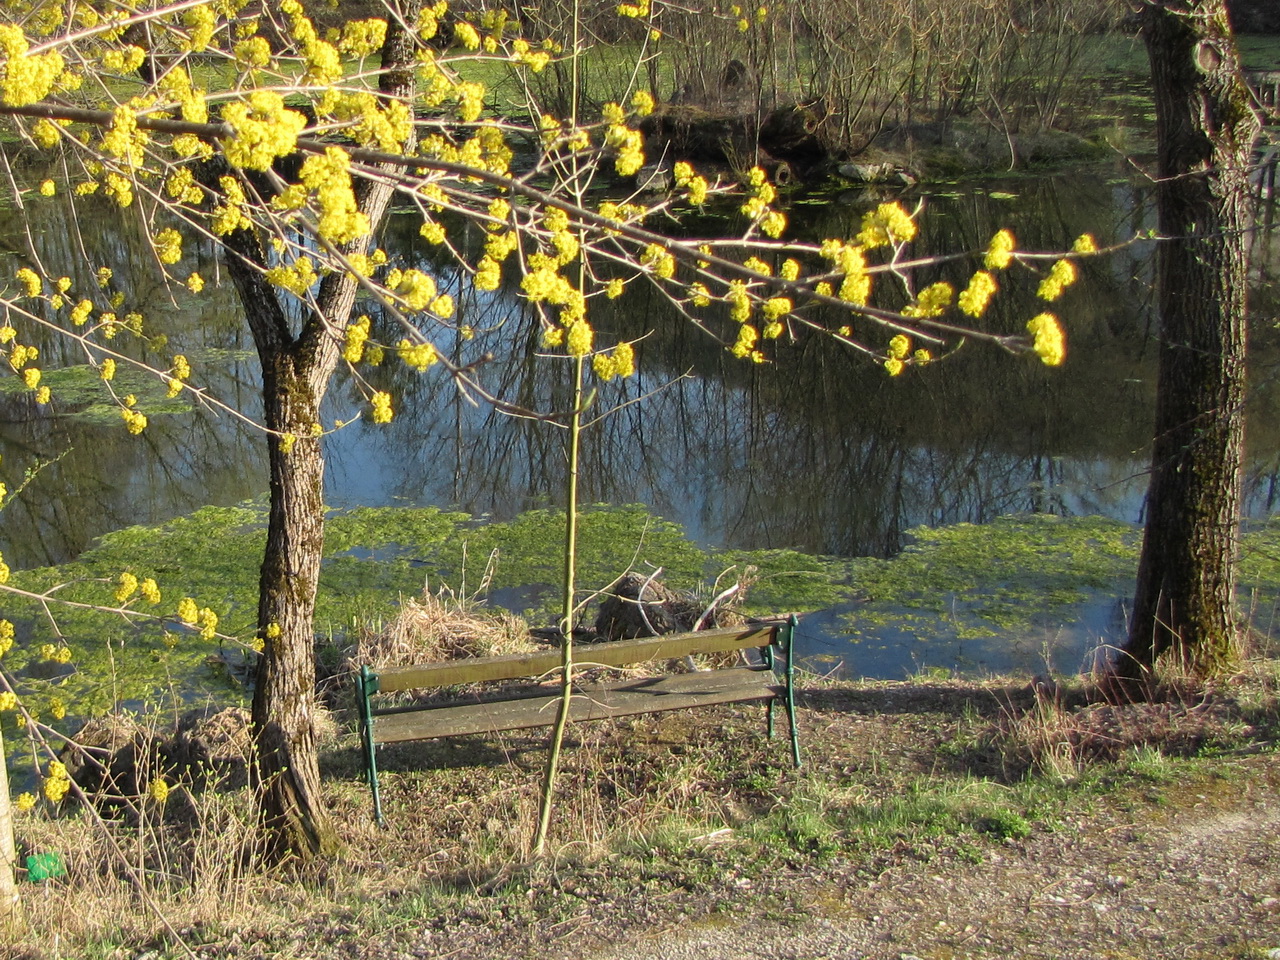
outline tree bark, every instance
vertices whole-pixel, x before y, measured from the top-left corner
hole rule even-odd
[[[0,735],[0,932],[5,931],[16,917],[19,905],[19,899],[15,876],[17,857],[13,826],[13,819],[3,739]]]
[[[244,308],[262,366],[264,410],[270,469],[270,505],[266,547],[261,570],[258,624],[263,643],[252,710],[265,854],[271,861],[308,861],[332,856],[338,849],[337,833],[322,802],[315,725],[314,611],[323,547],[323,450],[319,433],[321,404],[340,358],[341,346],[358,290],[355,278],[335,272],[324,277],[315,296],[316,305],[294,333],[276,290],[262,276],[269,259],[260,236],[244,228],[226,238],[227,266]],[[381,91],[386,98],[413,99],[413,40],[400,25],[417,19],[417,1],[400,4],[401,18],[391,17],[383,50]],[[357,202],[375,231],[383,221],[394,189],[390,185],[365,179],[356,184]],[[347,244],[344,253],[366,252],[368,237]]]
[[[1237,634],[1234,593],[1244,427],[1243,407],[1246,343],[1247,232],[1252,225],[1252,200],[1248,174],[1259,123],[1242,75],[1223,0],[1145,0],[1140,15],[1151,66],[1157,121],[1157,203],[1160,240],[1157,252],[1157,305],[1160,336],[1156,418],[1145,530],[1128,642],[1114,673],[1130,694],[1150,689],[1157,660],[1166,656],[1185,675],[1202,678],[1220,672],[1233,660]]]

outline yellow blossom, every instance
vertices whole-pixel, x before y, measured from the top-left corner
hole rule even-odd
[[[964,291],[959,295],[958,302],[960,310],[970,316],[979,317],[984,313],[992,297],[998,288],[993,276],[988,271],[978,271],[973,276]]]
[[[29,268],[23,267],[16,272],[15,277],[24,288],[24,295],[28,297],[34,297],[39,295],[42,291],[42,280],[34,271]]]
[[[119,605],[126,603],[138,589],[138,578],[133,574],[129,572],[122,572],[118,580],[118,586],[114,595],[115,602]]]
[[[149,784],[147,791],[152,800],[159,804],[163,804],[167,799],[170,792],[170,788],[166,781],[161,777],[154,777]]]
[[[1045,365],[1058,366],[1062,364],[1065,358],[1065,336],[1057,319],[1050,313],[1041,313],[1028,322],[1026,328],[1033,337],[1033,349]]]
[[[393,415],[390,394],[382,391],[375,391],[371,396],[370,401],[372,410],[371,415],[372,423],[383,424],[391,422]]]
[[[905,243],[915,238],[917,231],[916,223],[899,203],[881,203],[875,210],[864,215],[861,230],[858,236],[858,243],[867,249],[890,244]]]
[[[31,792],[23,792],[15,799],[15,806],[18,811],[24,813],[28,812],[33,809],[36,803],[36,798]]]
[[[1038,287],[1037,296],[1046,301],[1051,302],[1059,298],[1066,287],[1074,283],[1077,278],[1077,270],[1074,262],[1066,259],[1060,259],[1054,263],[1049,273],[1041,282]]]
[[[994,235],[989,245],[984,262],[987,269],[992,270],[1004,269],[1009,267],[1016,244],[1013,234],[1008,229],[1002,229]]]

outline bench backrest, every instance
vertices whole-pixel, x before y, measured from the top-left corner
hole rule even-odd
[[[596,666],[618,667],[652,661],[764,647],[777,643],[779,629],[786,628],[784,623],[735,628],[724,628],[640,639],[574,644],[575,660],[579,667]],[[389,668],[375,672],[378,692],[388,693],[472,683],[544,676],[560,668],[563,652],[557,648],[544,651],[485,658],[469,658],[432,664]]]

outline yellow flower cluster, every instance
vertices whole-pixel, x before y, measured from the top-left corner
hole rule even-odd
[[[15,638],[15,629],[13,623],[7,620],[0,619],[0,657],[4,656],[12,646]]]
[[[1055,316],[1048,313],[1042,313],[1031,319],[1027,324],[1026,328],[1033,337],[1033,349],[1045,365],[1060,366],[1065,358],[1065,335]]]
[[[102,56],[102,66],[107,70],[125,74],[131,74],[139,68],[146,58],[146,53],[142,48],[135,45],[127,45],[121,48],[108,50]]]
[[[1088,254],[1097,252],[1098,248],[1094,237],[1090,234],[1086,233],[1078,237],[1073,244],[1072,250],[1077,253],[1082,254]]]
[[[121,208],[127,208],[132,205],[134,197],[133,190],[133,185],[131,180],[111,170],[105,177],[105,193],[113,198]]]
[[[166,781],[161,777],[157,776],[151,780],[147,789],[147,793],[153,801],[159,804],[163,804],[167,799],[170,792],[170,788]]]
[[[641,255],[640,260],[641,264],[649,267],[654,275],[663,279],[671,279],[675,273],[676,263],[673,255],[660,244],[650,244]]]
[[[758,223],[762,233],[773,238],[779,237],[785,229],[787,221],[785,215],[770,206],[776,198],[776,188],[768,181],[766,172],[761,167],[755,166],[748,173],[746,186],[747,198],[740,211],[753,221]]]
[[[1065,289],[1076,281],[1078,274],[1074,262],[1066,259],[1060,259],[1054,263],[1048,275],[1040,282],[1037,292],[1038,297],[1046,301],[1051,302],[1059,298]]]
[[[267,90],[258,90],[249,95],[248,102],[238,101],[227,105],[223,111],[223,120],[234,130],[234,136],[224,143],[224,155],[231,165],[253,170],[267,171],[276,158],[291,153],[307,122],[304,115],[296,111],[286,109],[284,99],[280,94]]]
[[[219,618],[216,613],[207,607],[200,609],[198,617],[201,639],[209,641],[215,638]]]
[[[389,273],[386,280],[387,287],[398,295],[411,311],[423,311],[437,298],[437,287],[434,278],[416,269],[411,269],[403,271],[396,269]]]
[[[624,342],[617,345],[611,354],[600,353],[593,357],[592,366],[595,373],[602,381],[608,382],[615,377],[625,378],[635,374],[635,360],[633,347],[630,343]]]
[[[331,90],[326,93],[319,108],[320,112],[328,114],[345,126],[345,132],[360,145],[399,154],[412,132],[412,114],[410,108],[401,100],[393,100],[382,105],[372,93],[365,91],[347,93]]]
[[[415,343],[407,339],[402,339],[397,346],[397,354],[406,365],[418,370],[424,370],[438,362],[439,356],[433,345],[427,342]]]
[[[198,205],[203,200],[203,193],[195,181],[191,169],[187,167],[180,167],[166,180],[164,188],[167,195],[178,202],[194,205]]]
[[[367,57],[379,51],[384,44],[387,26],[387,22],[382,19],[373,18],[364,20],[349,21],[343,26],[339,46],[340,52],[360,58]]]
[[[128,601],[137,591],[139,582],[137,577],[133,574],[129,572],[122,572],[118,580],[118,586],[114,594],[114,598],[117,605],[122,605]]]
[[[866,250],[889,244],[899,244],[909,242],[917,235],[917,224],[898,202],[879,204],[876,209],[864,215],[862,222],[862,228],[856,239]]]
[[[70,790],[71,782],[65,765],[55,760],[49,762],[42,788],[45,796],[51,803],[59,803]]]
[[[460,21],[454,24],[454,42],[468,50],[478,50],[481,44],[481,39],[479,33],[473,25],[465,21]]]
[[[29,44],[21,28],[12,24],[0,25],[0,53],[4,53],[3,77],[0,81],[0,94],[7,105],[20,107],[35,103],[45,98],[63,73],[65,64],[62,55],[56,49],[37,55],[29,55]]]
[[[905,316],[912,317],[936,317],[941,315],[951,304],[954,294],[954,290],[950,283],[938,282],[927,287],[919,293],[914,303],[906,306],[901,313]]]
[[[511,47],[513,59],[517,62],[528,66],[532,72],[539,73],[551,62],[551,52],[544,50],[533,51],[526,40],[519,38],[513,40]]]
[[[140,412],[127,407],[122,407],[120,412],[126,428],[130,434],[137,435],[144,431],[148,423],[148,418]]]
[[[697,207],[705,204],[710,186],[705,178],[696,174],[691,164],[684,161],[679,161],[674,165],[673,174],[676,186],[687,189],[689,202]]]
[[[993,276],[988,271],[979,271],[974,274],[969,283],[959,296],[958,305],[961,311],[972,317],[980,317],[985,311],[992,297],[998,291],[998,286]]]
[[[735,280],[731,282],[725,298],[730,307],[729,316],[730,320],[741,324],[745,323],[750,319],[752,308],[752,303],[744,282]]]
[[[743,323],[739,329],[736,341],[730,349],[731,354],[739,358],[750,358],[758,363],[764,361],[764,355],[755,346],[759,337],[759,333],[753,325],[748,323]]]
[[[302,298],[318,279],[312,261],[308,256],[302,255],[291,265],[280,265],[268,270],[265,275],[268,281],[292,293],[298,297]]]
[[[168,71],[158,83],[160,90],[179,105],[182,119],[194,123],[203,123],[208,121],[208,110],[205,98],[207,92],[202,88],[194,88],[189,73],[182,66],[175,66]],[[189,155],[189,151],[183,150],[184,155]]]
[[[153,242],[156,254],[162,264],[171,265],[176,263],[181,259],[182,251],[182,236],[176,229],[167,228],[160,231],[154,238]]]
[[[995,234],[990,242],[984,261],[987,270],[998,270],[1007,268],[1012,260],[1016,242],[1013,233],[1005,228]]]
[[[34,271],[29,268],[23,267],[16,272],[15,277],[24,287],[24,295],[28,297],[34,297],[39,295],[42,291],[43,287],[41,279]]]
[[[358,363],[363,357],[370,330],[370,318],[366,315],[362,315],[349,325],[346,331],[342,354],[344,360],[350,363]]]
[[[6,712],[14,709],[17,704],[17,699],[15,694],[9,691],[0,692],[0,712]]]
[[[233,54],[238,63],[248,69],[263,68],[269,65],[272,53],[270,45],[266,38],[259,36],[253,36],[236,43],[233,48]]]
[[[371,421],[376,424],[384,424],[392,421],[393,413],[390,394],[383,391],[375,391],[370,398],[371,406]]]
[[[130,167],[140,166],[145,158],[145,147],[148,141],[145,131],[140,130],[137,123],[136,102],[132,100],[114,109],[111,126],[102,137],[101,146],[105,153],[122,161]]]
[[[566,352],[569,356],[578,357],[583,357],[589,354],[593,348],[594,331],[585,319],[579,319],[568,324],[566,328],[565,345]]]
[[[214,12],[208,5],[203,4],[198,6],[192,7],[183,12],[183,23],[189,29],[188,39],[183,45],[184,49],[193,52],[203,52],[211,42],[216,28],[216,20]]]
[[[243,189],[239,182],[233,176],[224,176],[219,179],[219,184],[223,192],[223,200],[212,212],[211,227],[216,235],[222,236],[233,232],[238,229],[249,229],[253,224],[244,211],[246,199]]]
[[[820,255],[832,261],[834,268],[844,276],[838,294],[840,299],[857,306],[865,305],[869,299],[872,285],[871,277],[866,271],[866,261],[863,247],[834,239],[829,239],[824,241],[820,248]],[[830,295],[830,290],[828,286],[825,295]]]
[[[615,151],[615,169],[620,176],[626,177],[635,175],[644,164],[643,138],[639,131],[630,129],[623,122],[612,123],[605,131],[605,144]],[[615,103],[606,106],[617,107]]]
[[[778,323],[778,329],[771,333],[769,328],[793,311],[793,303],[789,297],[774,297],[765,301],[762,307],[762,313],[767,320],[771,322],[764,332],[765,339],[774,339],[781,334],[781,325]]]
[[[45,643],[40,646],[39,653],[42,659],[48,661],[65,664],[70,662],[72,654],[69,648],[64,645],[56,646],[51,643]]]
[[[299,176],[303,185],[315,193],[320,209],[318,231],[323,238],[339,245],[369,234],[370,228],[367,216],[358,208],[349,171],[350,161],[347,152],[339,147],[328,147],[323,155],[312,155],[303,163]]]
[[[616,8],[616,12],[621,16],[636,19],[641,19],[649,17],[651,10],[651,5],[650,0],[638,0],[636,4],[628,3],[619,4]]]

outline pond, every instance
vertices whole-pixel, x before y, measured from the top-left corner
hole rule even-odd
[[[1154,387],[1150,244],[1140,242],[1089,264],[1059,310],[1069,337],[1069,361],[1058,370],[974,344],[942,362],[892,378],[835,345],[811,339],[779,344],[765,365],[738,362],[639,285],[593,314],[594,326],[608,338],[649,336],[638,346],[639,375],[599,400],[619,408],[589,430],[583,456],[584,502],[645,505],[645,513],[676,524],[684,540],[711,557],[784,549],[819,558],[890,557],[919,538],[913,528],[987,523],[1013,513],[1105,518],[1129,533],[1141,516]],[[152,423],[139,438],[126,433],[94,377],[82,366],[71,345],[51,339],[41,346],[56,403],[37,413],[19,393],[0,394],[0,454],[14,495],[0,514],[0,550],[15,569],[64,563],[111,531],[188,515],[202,507],[260,502],[266,487],[262,435],[223,409],[168,401],[145,379],[121,380],[121,392],[134,391]],[[497,524],[560,503],[564,463],[557,429],[474,404],[443,377],[387,364],[375,385],[398,396],[396,421],[386,427],[355,422],[328,438],[327,500],[334,508],[440,506]],[[859,675],[893,677],[928,667],[977,671],[1079,666],[1087,646],[1117,635],[1127,577],[1123,564],[1114,577],[1085,585],[1097,595],[1075,597],[1066,630],[1020,621],[992,636],[957,621],[946,631],[923,631],[905,614],[878,622],[851,599],[826,605],[802,630],[810,654],[824,654]],[[1142,234],[1154,225],[1149,190],[1118,164],[1088,170],[929,187],[916,250],[982,249],[997,228],[1011,227],[1026,249],[1062,249],[1084,231],[1107,243]],[[229,290],[173,299],[160,286],[145,239],[102,208],[81,221],[83,241],[130,303],[147,304],[148,324],[191,358],[195,381],[251,418],[256,412],[257,360]],[[569,405],[566,369],[533,356],[534,324],[514,296],[469,291],[454,272],[436,269],[477,335],[442,345],[462,364],[493,353],[479,375],[492,393],[525,406],[560,411]],[[1251,372],[1247,513],[1266,518],[1280,496],[1275,331],[1259,323]],[[812,238],[847,234],[876,196],[829,193],[792,198],[793,228]],[[28,211],[42,261],[69,263],[71,207],[59,197]],[[1271,278],[1278,259],[1267,237],[1258,239],[1256,314],[1278,313]],[[1015,332],[1039,307],[1008,296],[995,301],[989,322]],[[537,607],[545,586],[511,581],[497,599]],[[420,257],[408,218],[392,225],[387,246]],[[179,270],[218,274],[212,252],[192,246]],[[346,384],[336,388],[325,422],[352,415]],[[9,249],[22,249],[15,217],[0,227]],[[584,570],[590,586],[606,584],[620,569]],[[671,568],[681,564],[646,554],[645,561]],[[92,276],[74,276],[75,290],[96,282]],[[871,577],[845,565],[841,577]]]

